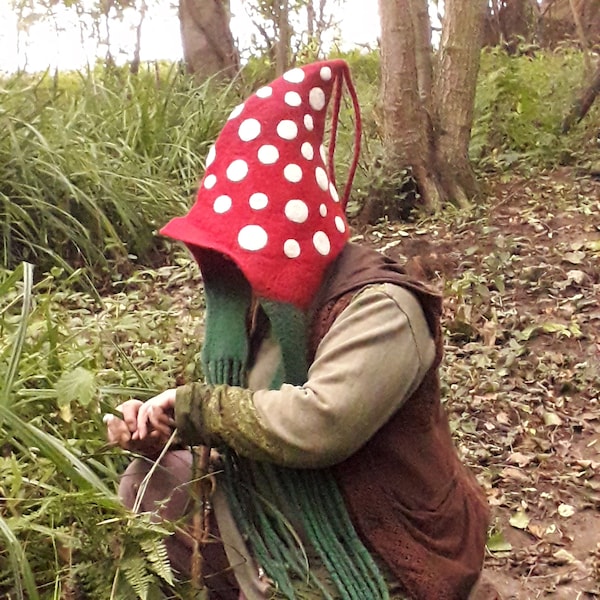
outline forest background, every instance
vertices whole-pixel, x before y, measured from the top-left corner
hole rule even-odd
[[[6,598],[200,598],[199,584],[174,581],[161,540],[174,524],[152,524],[149,515],[130,515],[114,497],[118,477],[130,457],[106,444],[101,416],[129,397],[146,398],[169,386],[202,377],[199,361],[203,320],[201,281],[190,258],[155,233],[168,218],[188,211],[209,148],[234,105],[289,66],[338,55],[349,61],[363,113],[363,149],[348,213],[355,239],[391,256],[444,292],[446,347],[442,384],[458,448],[485,488],[493,510],[485,569],[507,599],[597,597],[600,593],[600,480],[599,366],[600,228],[600,112],[594,100],[599,90],[600,2],[507,0],[487,2],[447,1],[445,7],[414,0],[382,0],[378,5],[389,23],[399,16],[433,14],[442,30],[427,28],[429,68],[419,70],[416,27],[403,36],[413,60],[400,60],[384,27],[380,44],[342,49],[335,21],[345,2],[247,2],[254,28],[246,48],[239,48],[228,29],[227,11],[197,14],[193,9],[225,3],[180,0],[183,61],[142,61],[140,54],[141,29],[153,3],[9,0],[22,31],[63,9],[74,10],[101,52],[96,61],[75,71],[30,72],[23,68],[0,77],[0,450],[0,596]],[[445,116],[437,110],[453,100],[416,75],[439,74],[446,50],[461,41],[460,31],[444,38],[444,29],[466,21],[478,27],[465,29],[475,43],[476,64],[465,149],[471,180],[446,185],[438,126],[400,122],[386,111],[390,68],[411,69],[412,94],[400,103],[405,113]],[[352,150],[350,110],[343,109],[337,164],[344,165]],[[433,182],[421,178],[415,152],[398,140],[427,139],[421,159],[441,176]],[[127,16],[137,15],[124,56],[109,34]],[[227,53],[204,34],[224,26]],[[201,26],[185,29],[184,19]]]

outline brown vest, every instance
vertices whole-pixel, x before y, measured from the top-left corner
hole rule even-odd
[[[413,600],[465,600],[480,573],[483,561],[489,515],[486,500],[474,477],[460,461],[452,440],[447,417],[441,403],[438,371],[443,345],[440,326],[442,299],[423,285],[407,276],[396,262],[370,249],[348,244],[334,265],[318,298],[311,331],[311,357],[330,326],[356,293],[366,285],[387,282],[403,286],[415,294],[423,309],[436,343],[436,359],[420,386],[389,421],[357,452],[333,469],[355,527],[366,546],[386,563]]]

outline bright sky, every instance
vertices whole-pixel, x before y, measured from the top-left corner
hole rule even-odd
[[[80,24],[74,16],[74,12],[56,7],[56,23],[62,28],[58,34],[53,22],[38,23],[30,27],[28,37],[21,36],[20,41],[17,35],[17,19],[4,0],[0,0],[0,71],[10,72],[19,67],[32,71],[58,68],[67,70],[79,68],[94,62],[97,47],[91,31],[82,33]],[[142,60],[165,59],[177,60],[182,56],[178,18],[175,10],[162,8],[149,14],[144,23],[142,35]],[[343,13],[340,17],[344,48],[359,44],[372,44],[376,41],[380,28],[378,12],[375,4],[366,9],[364,0],[344,0]],[[233,35],[240,40],[241,47],[249,46],[249,35],[255,29],[242,6],[243,0],[231,0]],[[113,39],[134,40],[133,32],[115,21],[111,25],[110,35]]]

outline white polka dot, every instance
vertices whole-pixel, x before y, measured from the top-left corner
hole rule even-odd
[[[269,98],[272,94],[272,88],[269,86],[265,86],[260,88],[255,92],[256,96],[262,99]]]
[[[295,199],[287,202],[284,210],[286,217],[291,221],[297,223],[303,223],[307,220],[309,211],[308,210],[308,206],[301,200]]]
[[[302,180],[303,173],[301,167],[295,164],[289,164],[284,168],[283,172],[285,179],[292,183],[297,183]]]
[[[221,195],[215,199],[213,206],[214,213],[222,214],[226,212],[231,209],[232,203],[232,198],[226,195]]]
[[[317,183],[322,191],[328,191],[329,183],[327,175],[325,171],[322,167],[317,167],[315,170],[315,175]]]
[[[227,120],[231,120],[237,118],[242,112],[244,108],[244,103],[242,103],[234,108],[232,112],[230,114]]]
[[[248,167],[247,162],[241,159],[237,159],[232,162],[227,168],[227,177],[230,181],[234,182],[238,182],[244,179],[248,173]]]
[[[327,235],[322,231],[317,231],[313,237],[313,244],[318,253],[326,257],[330,252],[331,248],[329,239]]]
[[[324,81],[328,81],[330,80],[332,76],[332,72],[330,67],[329,66],[325,66],[320,69],[320,75],[322,80]]]
[[[294,68],[284,73],[283,78],[286,81],[290,83],[300,83],[304,80],[305,76],[304,71],[300,68]]]
[[[284,244],[284,254],[289,258],[296,258],[300,255],[301,251],[299,243],[293,239],[287,239]]]
[[[307,160],[312,160],[314,157],[314,150],[312,145],[308,142],[304,142],[301,147],[301,153],[303,157]]]
[[[309,103],[311,107],[315,110],[320,111],[325,107],[326,101],[325,93],[321,88],[315,87],[310,90],[309,95]]]
[[[271,145],[264,145],[259,148],[258,153],[258,158],[261,163],[266,165],[269,164],[273,164],[277,161],[279,157],[279,153],[276,147]]]
[[[207,155],[205,163],[206,168],[208,168],[214,161],[216,157],[216,150],[214,145],[212,145]]]
[[[209,190],[213,188],[217,181],[217,179],[216,175],[212,174],[205,176],[204,185],[204,187]]]
[[[346,225],[344,221],[340,216],[336,216],[334,222],[335,220],[335,225],[337,229],[340,233],[344,233],[346,229]]]
[[[312,131],[314,128],[314,121],[312,115],[308,114],[307,113],[304,117],[304,124],[306,128],[308,131]]]
[[[261,130],[261,126],[258,120],[254,119],[245,119],[241,124],[238,130],[238,133],[241,140],[246,142],[251,141],[257,138],[260,134]]]
[[[322,217],[326,217],[328,213],[327,207],[325,204],[321,204],[319,208],[319,212]]]
[[[250,251],[257,251],[262,249],[267,245],[268,239],[266,231],[261,227],[257,225],[247,225],[241,229],[238,235],[238,243],[242,249]]]
[[[298,133],[298,128],[295,122],[288,120],[283,120],[278,123],[277,128],[277,132],[280,137],[287,140],[292,140],[296,138]]]
[[[333,184],[334,183],[330,183],[329,188],[329,190],[330,194],[335,202],[339,202],[339,196],[337,190]]]
[[[301,97],[296,91],[290,91],[285,93],[284,100],[285,104],[292,107],[297,107],[301,105],[302,101]]]
[[[321,158],[326,165],[328,161],[328,157],[327,152],[324,146],[322,145],[320,145],[319,151]]]
[[[251,195],[249,199],[249,204],[252,209],[257,210],[261,210],[265,208],[268,204],[268,197],[265,193],[257,192]]]

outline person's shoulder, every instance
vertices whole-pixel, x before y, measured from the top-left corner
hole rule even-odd
[[[393,302],[401,307],[405,304],[419,304],[417,297],[411,290],[401,284],[390,282],[380,282],[376,283],[368,284],[357,290],[351,302],[362,300],[384,301],[388,300]]]

